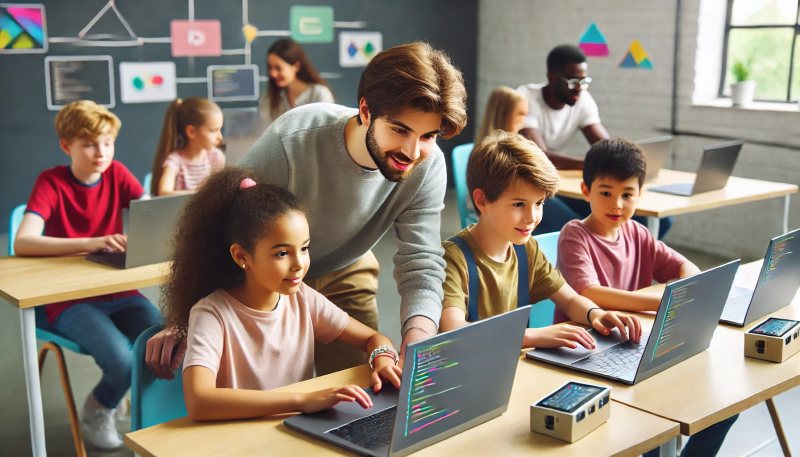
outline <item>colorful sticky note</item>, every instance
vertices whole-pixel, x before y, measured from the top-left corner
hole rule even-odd
[[[333,32],[334,12],[332,7],[328,6],[292,6],[290,9],[290,33],[292,38],[299,43],[333,43]]]
[[[39,4],[0,4],[0,53],[42,53],[47,51],[47,38],[45,22],[44,6]]]
[[[627,51],[620,62],[619,67],[622,68],[636,68],[652,70],[653,69],[653,65],[647,53],[639,40],[633,40],[629,46]]]
[[[217,56],[221,55],[221,25],[219,20],[199,20],[195,21],[183,20],[174,20],[170,22],[172,46],[172,55],[175,57],[198,56]]]
[[[602,33],[596,24],[593,21],[587,28],[579,40],[579,48],[583,51],[586,56],[598,57],[607,56],[609,55],[609,50],[606,38]]]

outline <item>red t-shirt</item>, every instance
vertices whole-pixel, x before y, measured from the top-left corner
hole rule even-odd
[[[27,204],[26,212],[37,214],[44,219],[44,236],[64,238],[95,237],[123,232],[122,210],[129,207],[130,201],[140,198],[144,192],[142,186],[131,172],[121,162],[113,161],[97,182],[89,185],[79,182],[73,175],[68,166],[58,166],[43,172],[38,176]],[[45,308],[50,323],[54,322],[58,315],[71,305],[88,300],[82,299],[50,304]],[[138,290],[93,297],[88,301],[102,301],[116,299],[138,294]]]

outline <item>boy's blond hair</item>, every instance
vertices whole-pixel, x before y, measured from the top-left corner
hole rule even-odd
[[[121,127],[121,122],[119,118],[106,108],[90,100],[79,100],[68,104],[61,109],[55,119],[55,127],[59,138],[69,140],[77,138],[94,138],[107,133],[111,133],[116,137]]]
[[[550,198],[557,192],[560,182],[559,176],[555,167],[539,147],[532,142],[517,134],[512,134],[499,130],[495,130],[480,143],[471,153],[467,168],[467,184],[471,197],[476,189],[481,189],[489,202],[496,201],[505,190],[517,180],[523,180],[545,192],[546,198]]]

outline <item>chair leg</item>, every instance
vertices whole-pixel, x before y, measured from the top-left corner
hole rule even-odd
[[[778,439],[785,457],[791,457],[791,451],[786,437],[784,432],[776,406],[775,406],[773,398],[768,398],[765,402],[768,408],[776,433]]]
[[[39,371],[41,376],[42,370],[46,357],[48,351],[52,351],[56,358],[60,375],[60,379],[69,418],[73,440],[77,457],[87,457],[86,451],[80,427],[80,424],[72,392],[71,385],[62,349],[56,344],[51,342],[47,342],[41,346],[39,354]]]

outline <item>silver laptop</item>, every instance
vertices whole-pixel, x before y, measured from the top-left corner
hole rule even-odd
[[[373,400],[373,407],[367,410],[353,403],[339,404],[333,409],[313,414],[294,416],[284,422],[286,426],[364,455],[377,456],[400,456],[408,454],[445,439],[503,414],[507,408],[519,358],[520,348],[530,312],[530,305],[408,345],[401,386],[399,392],[386,382],[380,394],[374,394],[371,388],[366,388]]]
[[[527,357],[612,379],[631,385],[646,379],[707,349],[719,320],[739,264],[736,260],[690,277],[677,280],[666,285],[651,331],[643,334],[640,343],[630,342],[616,330],[609,336],[604,336],[595,331],[591,331],[597,342],[596,349],[590,350],[580,347],[576,349],[561,348],[532,350],[526,353]]]
[[[702,158],[697,170],[694,182],[690,183],[676,183],[650,187],[649,190],[658,192],[684,196],[688,196],[724,188],[732,172],[743,144],[742,140],[738,140],[710,146],[704,148]]]
[[[773,238],[768,246],[759,275],[753,287],[733,286],[719,321],[738,326],[745,326],[766,315],[790,304],[800,285],[800,229],[796,229],[783,235]]]
[[[665,165],[671,153],[674,137],[670,135],[666,135],[637,141],[635,143],[642,151],[647,161],[646,168],[646,182],[654,180],[658,175],[660,171]]]
[[[119,268],[131,268],[166,261],[170,254],[170,246],[179,214],[191,195],[183,195],[156,197],[150,199],[136,200],[131,202],[127,215],[127,247],[125,252],[99,252],[87,254],[86,258],[91,261]]]

